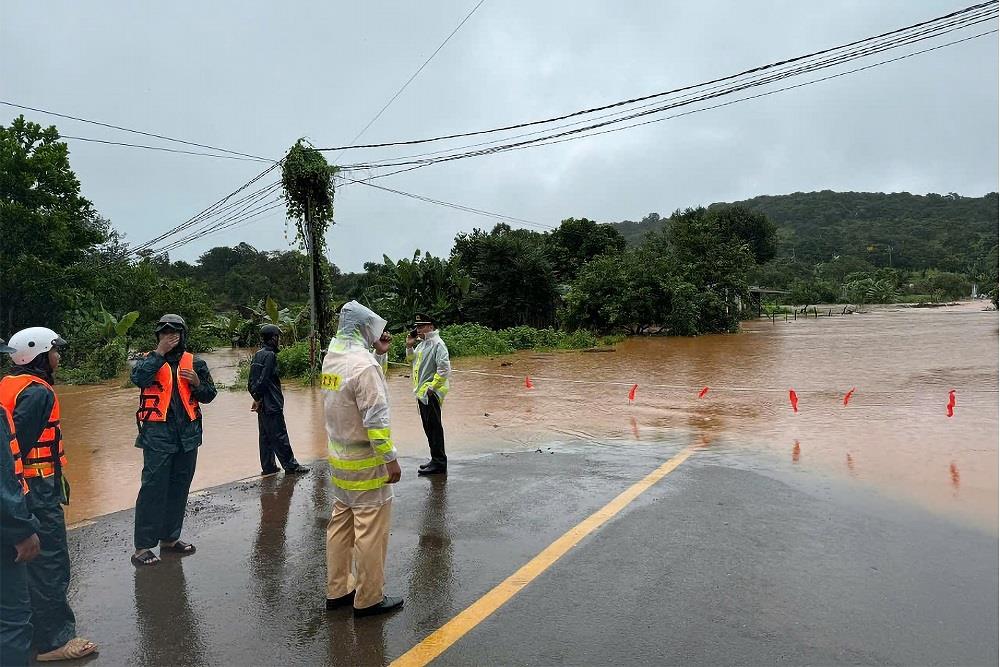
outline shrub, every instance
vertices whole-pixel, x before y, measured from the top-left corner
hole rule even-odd
[[[310,349],[308,341],[302,341],[283,348],[278,352],[278,371],[281,378],[298,378],[307,379],[316,372],[311,370],[309,363]],[[322,358],[322,350],[317,350],[317,366]]]
[[[454,357],[467,356],[485,356],[511,354],[514,350],[502,334],[487,327],[476,324],[448,325],[441,330],[441,335],[448,347],[450,355]]]

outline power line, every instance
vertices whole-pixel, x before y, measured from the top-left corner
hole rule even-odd
[[[133,254],[148,248],[161,241],[194,225],[210,216],[217,214],[221,210],[225,210],[228,201],[252,185],[278,167],[281,163],[275,163],[232,192],[226,195],[185,221],[154,238],[132,249],[129,254]],[[254,196],[253,192],[246,197]],[[274,187],[274,183],[266,187]],[[237,204],[239,200],[229,205]]]
[[[190,234],[165,245],[152,251],[157,254],[171,251],[187,244],[232,228],[243,226],[266,213],[285,206],[281,198],[274,198],[239,214],[235,214],[208,228]]]
[[[389,107],[442,49],[472,16],[486,0],[480,0],[466,16],[434,51],[396,92],[350,142],[351,146],[374,124]]]
[[[223,214],[224,209],[218,209],[211,217],[198,228],[190,231],[182,238],[169,241],[163,246],[152,252],[162,252],[166,247],[179,242],[186,242],[214,232],[214,230],[224,227],[226,223],[255,210],[265,199],[270,199],[269,204],[277,200],[274,196],[274,191],[278,183],[265,187],[230,204],[225,209],[233,209]]]
[[[462,211],[496,219],[521,223],[531,226],[552,230],[556,229],[555,226],[475,208],[460,204],[436,199],[383,186],[360,180],[344,179],[350,183],[359,184],[428,203],[439,205]]]
[[[235,155],[220,155],[216,154],[152,146],[127,143],[61,134],[59,138],[64,139],[135,148],[157,151],[225,159],[246,161],[263,162],[270,163],[274,161],[261,158],[247,157],[242,157]]]
[[[261,156],[234,151],[210,145],[193,142],[155,133],[143,131],[57,112],[15,103],[10,101],[0,100],[0,104],[20,109],[27,110],[107,128],[160,139],[177,143],[208,149],[224,153],[271,162],[275,161]]]
[[[545,119],[514,124],[490,129],[444,135],[428,138],[360,145],[352,145],[318,149],[325,151],[338,151],[363,148],[376,148],[420,144],[512,130],[546,124],[657,98],[735,79],[811,58],[831,53],[875,40],[895,35],[980,11],[985,8],[995,8],[999,0],[990,1],[975,5],[941,16],[877,35],[792,58],[748,69],[739,73],[717,78],[709,81],[599,106]]]
[[[876,63],[805,82],[726,102],[673,115],[591,133],[580,137],[572,137],[536,144],[537,146],[551,145],[581,138],[600,135],[646,125],[732,105],[815,84],[902,60],[950,46],[969,41],[1000,32],[1000,30],[994,29],[968,37]]]
[[[499,144],[514,139],[543,134],[554,130],[577,126],[606,118],[618,117],[663,103],[663,99],[635,107],[544,129],[493,140],[428,152],[371,161],[362,165],[346,165],[341,168],[347,171],[356,168],[373,168],[377,166],[390,166],[395,160],[397,164],[406,164],[397,161],[429,157],[451,153],[455,151]],[[870,47],[839,55],[834,60],[821,60],[806,66],[793,66],[770,75],[757,75],[753,80],[762,85],[796,74],[813,71],[823,64],[831,66],[847,60],[879,52]],[[909,35],[903,41],[899,38],[877,45],[882,50],[920,41],[921,36],[933,32],[935,37],[952,31],[941,32],[941,27],[950,27],[961,23],[961,27],[967,27],[974,24],[966,21],[956,21]],[[707,98],[691,99],[708,91],[725,88],[732,84],[720,84],[704,89],[698,93],[690,92],[675,98],[686,103],[697,102]],[[661,110],[683,105],[673,104],[661,108]],[[619,118],[623,121],[629,118]]]
[[[834,61],[817,63],[798,70],[771,77],[765,80],[748,82],[725,90],[635,113],[608,121],[593,124],[580,128],[528,140],[465,153],[456,153],[433,159],[401,160],[397,162],[384,162],[380,164],[345,165],[341,170],[365,169],[412,165],[422,166],[528,147],[535,145],[547,145],[560,142],[551,140],[571,135],[578,135],[593,130],[678,107],[704,101],[795,76],[804,72],[822,69],[870,55],[952,32],[961,28],[954,28],[947,31],[894,44],[882,45],[864,52],[838,58]],[[996,30],[992,30],[910,54],[841,73],[836,76],[841,76],[890,63],[910,57],[992,34]],[[836,77],[833,76],[743,99],[752,99]],[[606,133],[599,131],[572,138],[575,139]],[[723,105],[717,105],[678,115],[687,115]],[[625,127],[633,127],[647,123],[637,123]],[[974,23],[979,23],[990,19],[982,19]]]

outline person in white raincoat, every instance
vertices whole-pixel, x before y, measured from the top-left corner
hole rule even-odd
[[[383,369],[371,351],[385,329],[386,321],[358,302],[352,301],[342,306],[338,330],[324,358],[321,377],[328,439],[328,448],[335,502],[327,530],[327,609],[333,609],[353,604],[355,616],[364,616],[389,612],[402,606],[403,599],[384,595],[384,568],[388,544],[393,484],[400,479],[401,473],[391,436],[388,390]]]

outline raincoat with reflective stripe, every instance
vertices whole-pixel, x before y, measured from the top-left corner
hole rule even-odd
[[[391,438],[388,389],[382,368],[370,350],[385,328],[385,320],[353,300],[341,309],[340,323],[336,337],[332,340],[323,361],[321,381],[328,438],[328,453],[335,499],[351,507],[378,507],[392,499],[393,495],[385,464],[396,459],[397,454]]]
[[[419,343],[415,348],[408,348],[406,352],[406,359],[412,366],[412,377],[414,393],[420,403],[428,404],[427,392],[431,391],[436,394],[442,404],[450,388],[451,365],[449,353],[447,347],[436,330],[427,334],[424,340]]]

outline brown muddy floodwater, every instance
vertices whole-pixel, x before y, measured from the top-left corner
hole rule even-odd
[[[562,442],[588,441],[624,449],[662,441],[711,443],[713,451],[730,451],[806,471],[855,479],[894,497],[996,532],[998,505],[998,314],[982,311],[982,302],[938,309],[886,309],[860,315],[781,322],[750,322],[739,335],[630,339],[608,352],[522,353],[508,357],[454,360],[456,373],[444,412],[448,452],[456,456],[557,446]],[[59,387],[73,496],[67,519],[72,523],[135,505],[143,456],[134,446],[137,389],[118,386]],[[256,420],[246,391],[224,391],[204,410],[205,436],[192,489],[201,489],[259,474]],[[319,389],[286,387],[286,416],[294,450],[302,462],[325,458],[326,442]],[[422,457],[428,454],[405,368],[390,372],[394,438],[402,456]],[[232,382],[237,361],[245,352],[227,350],[205,355],[217,382]],[[948,391],[956,389],[955,417],[946,417]],[[799,413],[790,410],[788,389],[798,392]],[[639,384],[635,404],[627,403],[631,384]],[[845,392],[856,387],[848,406],[842,405]],[[531,376],[535,389],[525,389],[524,376]],[[697,392],[706,385],[711,389],[701,400]]]

